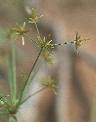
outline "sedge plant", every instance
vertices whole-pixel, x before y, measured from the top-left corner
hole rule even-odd
[[[36,92],[31,95],[26,97],[25,93],[28,87],[33,80],[34,74],[34,70],[36,67],[36,65],[39,60],[41,56],[46,60],[44,61],[50,62],[51,60],[51,55],[54,50],[55,47],[58,46],[63,46],[69,44],[74,44],[76,50],[81,46],[84,41],[86,41],[86,39],[81,39],[81,37],[78,32],[77,34],[76,32],[75,39],[72,40],[74,41],[64,42],[63,44],[59,44],[53,43],[53,40],[49,40],[48,38],[44,36],[42,37],[39,31],[38,26],[38,22],[39,22],[42,15],[40,17],[37,13],[35,9],[32,9],[32,13],[28,19],[27,20],[27,21],[20,25],[18,24],[14,27],[11,30],[10,28],[10,33],[8,33],[8,39],[9,37],[11,41],[9,42],[11,43],[10,50],[7,61],[8,67],[8,77],[10,89],[10,95],[0,94],[0,116],[5,115],[7,115],[9,118],[9,122],[14,122],[18,121],[18,119],[16,115],[18,111],[19,110],[21,105],[31,97],[39,93],[45,89],[48,88],[52,89],[52,91],[56,94],[57,85],[55,80],[49,77],[45,79],[43,79],[41,83],[42,85],[41,89],[37,90]],[[25,45],[25,36],[29,31],[28,26],[26,25],[30,25],[30,24],[35,26],[35,27],[37,34],[36,38],[33,40],[31,40],[32,44],[36,44],[34,45],[38,48],[39,52],[29,73],[23,85],[20,89],[20,93],[18,95],[17,92],[17,87],[16,70],[16,46],[15,41],[17,37],[20,38],[21,38],[22,46]]]

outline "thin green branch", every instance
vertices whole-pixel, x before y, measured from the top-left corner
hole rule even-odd
[[[21,102],[24,95],[25,90],[28,84],[32,79],[33,73],[33,69],[34,71],[35,65],[36,65],[39,58],[42,52],[44,47],[43,46],[40,50],[40,52],[39,52],[37,57],[29,73],[28,78],[27,78],[21,91],[21,92],[18,104],[17,106],[19,106]],[[35,26],[37,33],[41,40],[42,40],[41,36],[40,35],[39,29],[38,28],[37,23],[33,23],[35,24]]]
[[[41,48],[40,52],[39,52],[37,57],[31,69],[27,79],[24,84],[23,88],[22,88],[19,100],[18,105],[19,106],[22,100],[24,93],[25,90],[28,84],[31,80],[32,79],[33,71],[38,60],[42,52],[43,48]]]
[[[25,103],[25,102],[33,96],[36,95],[46,89],[48,87],[44,87],[40,89],[33,93],[23,100],[21,104]]]
[[[16,55],[15,44],[12,44],[11,50],[8,60],[8,77],[10,85],[11,99],[13,104],[15,102],[17,93],[16,80]]]
[[[41,38],[40,33],[36,22],[35,25],[35,26],[38,36]],[[41,40],[42,40],[43,39],[41,39]]]

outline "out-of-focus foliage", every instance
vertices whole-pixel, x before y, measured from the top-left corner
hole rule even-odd
[[[0,28],[0,45],[2,45],[5,41],[6,43],[8,29],[6,29]]]
[[[0,17],[5,17],[6,18],[7,17],[9,21],[10,19],[15,20],[22,19],[23,15],[23,14],[24,13],[19,11],[23,11],[24,3],[23,5],[23,0],[3,0],[5,1],[0,0]]]

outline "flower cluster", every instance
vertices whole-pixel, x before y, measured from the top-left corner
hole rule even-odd
[[[20,36],[22,41],[22,45],[26,44],[25,43],[24,38],[25,34],[29,31],[26,26],[26,22],[25,21],[22,25],[16,24],[16,27],[13,27],[10,31],[10,35],[14,34],[15,32],[15,34]]]
[[[16,27],[12,28],[11,30],[14,32],[18,35],[23,35],[28,32],[28,29],[26,27],[26,22],[24,22],[23,25],[21,25],[17,24]]]
[[[57,82],[53,79],[50,77],[46,77],[48,78],[43,79],[41,82],[42,85],[51,89],[53,89],[51,90],[55,93],[53,94],[57,94]]]
[[[32,12],[30,17],[29,18],[29,23],[34,24],[38,23],[40,19],[43,15],[38,16],[36,11],[33,7],[32,9]]]
[[[82,39],[78,32],[77,32],[75,36],[75,39],[70,43],[74,43],[75,45],[76,50],[80,47],[82,46],[83,42],[87,41],[89,39]]]

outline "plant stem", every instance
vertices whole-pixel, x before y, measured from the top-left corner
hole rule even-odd
[[[33,93],[23,100],[21,104],[22,104],[28,100],[28,99],[37,94],[41,92],[47,88],[48,87],[44,87],[40,89]]]
[[[17,116],[9,116],[9,122],[18,122],[17,118],[15,117]]]
[[[38,35],[41,39],[40,33],[36,22],[35,25],[35,27]]]
[[[19,105],[20,105],[24,95],[25,90],[28,84],[32,79],[33,73],[33,71],[36,65],[39,58],[40,57],[44,47],[43,46],[40,50],[40,52],[39,52],[37,57],[31,69],[27,79],[24,84],[23,88],[22,88],[19,100],[17,107],[19,107]],[[41,36],[40,35],[39,29],[38,28],[37,23],[34,23],[35,25],[36,30],[38,35],[41,39],[42,40]]]
[[[33,71],[38,60],[42,52],[43,48],[41,48],[40,52],[39,52],[37,57],[32,67],[27,79],[24,84],[23,88],[22,88],[19,100],[18,105],[19,106],[23,97],[24,92],[28,84],[31,80],[32,79]]]
[[[16,99],[16,95],[17,91],[16,88],[17,90],[16,83],[16,53],[14,41],[11,46],[11,51],[9,55],[8,64],[9,68],[8,66],[8,77],[10,85],[11,98],[12,102],[13,103],[14,103]]]

